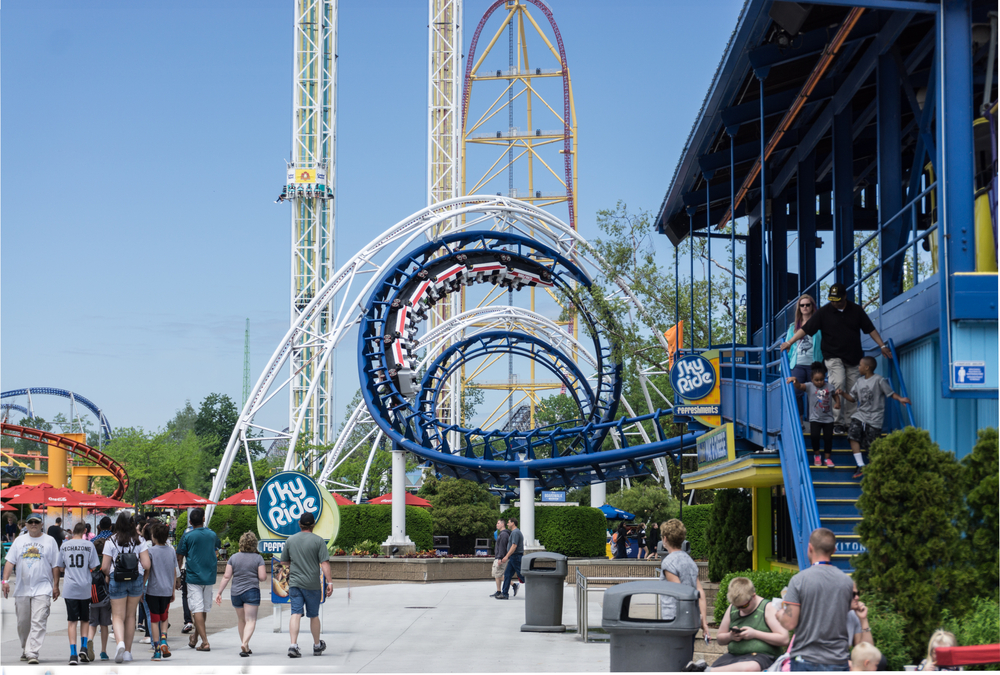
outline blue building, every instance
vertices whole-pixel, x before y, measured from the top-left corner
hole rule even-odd
[[[721,414],[729,455],[682,477],[687,488],[741,487],[754,490],[755,568],[797,568],[804,563],[807,533],[823,524],[838,533],[837,563],[847,570],[860,547],[853,529],[860,519],[853,504],[861,493],[845,438],[838,439],[835,470],[810,466],[785,359],[779,350],[801,295],[808,294],[824,304],[831,283],[845,283],[851,299],[865,308],[882,338],[891,344],[895,359],[879,358],[878,368],[913,405],[888,404],[885,432],[909,423],[928,430],[939,446],[962,457],[971,451],[979,429],[998,426],[997,131],[996,3],[979,0],[830,0],[820,3],[747,0],[691,132],[657,217],[656,228],[677,247],[688,238],[702,238],[745,258],[745,284],[733,290],[733,304],[745,297],[746,341],[712,345],[721,351]],[[879,347],[865,336],[865,353],[878,357]]]

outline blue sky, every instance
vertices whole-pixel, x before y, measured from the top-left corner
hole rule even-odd
[[[251,381],[255,381],[289,326],[290,206],[276,205],[290,148],[293,4],[290,0],[4,2],[0,13],[0,390],[48,386],[77,391],[100,406],[113,426],[162,427],[189,398],[195,406],[212,391],[242,399],[244,320],[251,321]],[[623,200],[633,209],[658,210],[685,141],[742,6],[742,0],[642,1],[550,0],[549,5],[562,32],[573,82],[579,141],[578,228],[586,236],[596,236],[595,212]],[[339,33],[337,266],[372,235],[425,206],[427,2],[423,0],[340,0]],[[490,2],[468,0],[465,9],[465,45]],[[354,381],[354,342],[338,353],[338,372]],[[41,415],[68,414],[68,401],[36,399]],[[338,419],[356,388],[353,384],[338,393]]]

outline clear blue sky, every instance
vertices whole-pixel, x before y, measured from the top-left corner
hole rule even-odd
[[[251,320],[251,381],[255,381],[288,327],[290,219],[288,204],[276,205],[291,145],[292,0],[44,1],[4,3],[0,9],[0,308],[0,389],[49,386],[73,390],[100,405],[113,426],[162,427],[189,398],[195,406],[210,392],[226,393],[239,403],[242,390],[244,321]],[[740,11],[742,0],[646,1],[549,0],[562,34],[573,82],[579,137],[578,225],[584,236],[595,236],[595,212],[623,200],[633,209],[658,210],[683,146]],[[371,236],[425,206],[427,1],[340,0],[337,181],[338,267]],[[467,0],[465,10],[465,45],[490,2]],[[353,340],[338,355],[340,375],[355,380]],[[68,401],[36,399],[41,415],[68,414]],[[338,419],[357,386],[338,392]]]

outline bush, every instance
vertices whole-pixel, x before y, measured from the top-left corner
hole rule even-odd
[[[632,487],[628,488],[607,496],[607,504],[626,511],[635,514],[637,521],[644,523],[655,522],[659,523],[676,516],[678,509],[678,503],[663,486],[653,482],[633,482]]]
[[[369,540],[381,543],[390,537],[392,529],[391,505],[381,505],[361,504],[361,505],[339,507],[341,520],[340,529],[335,540],[329,543],[330,550],[341,548],[348,551],[353,549],[356,545]],[[425,508],[406,506],[406,533],[416,546],[417,550],[427,550],[433,548],[432,518]]]
[[[955,635],[959,645],[964,646],[1000,643],[1000,606],[995,599],[988,597],[977,597],[972,602],[971,609],[960,618],[954,616],[947,608],[942,611],[942,627]],[[991,664],[987,666],[976,666],[975,669],[1000,670],[1000,664]]]
[[[177,521],[175,533],[175,542],[180,540],[180,539],[187,527],[187,510],[178,510],[180,511],[177,515]]]
[[[214,531],[221,537],[225,532],[231,519],[232,515],[233,506],[229,505],[217,505],[214,510],[211,518],[208,524],[209,529]]]
[[[750,491],[738,489],[716,490],[716,495],[712,507],[709,529],[711,537],[708,543],[709,577],[712,582],[719,582],[727,573],[736,570],[752,568],[752,554],[746,548],[747,538],[752,535],[752,497]]]
[[[998,434],[995,428],[980,430],[978,440],[971,453],[961,461],[965,475],[967,516],[966,538],[972,545],[970,562],[974,565],[977,587],[974,595],[998,598],[1000,559],[1000,542],[997,524],[1000,520],[998,513],[998,495],[1000,491],[1000,468],[998,464]]]
[[[580,506],[578,507],[540,507],[535,509],[535,535],[539,542],[548,551],[562,554],[571,557],[605,557],[606,545],[606,518],[601,510],[590,507]],[[503,512],[500,516],[505,519],[512,517],[516,518],[521,522],[519,508],[515,507]]]
[[[253,532],[259,539],[260,535],[257,528],[257,511],[255,506],[234,506],[228,526],[227,534],[237,540],[246,532]]]
[[[889,670],[902,671],[904,665],[918,662],[912,660],[907,647],[905,637],[907,627],[905,618],[897,612],[893,604],[875,593],[862,593],[861,599],[868,608],[868,620],[871,631],[872,641],[887,659]]]
[[[691,547],[690,554],[692,558],[704,560],[709,558],[708,529],[714,505],[703,505],[684,506],[681,512],[681,519],[687,531],[687,539]]]
[[[730,572],[722,578],[716,598],[714,610],[714,623],[719,624],[725,616],[725,612],[729,605],[727,598],[728,586],[732,579],[736,577],[746,577],[752,581],[757,594],[767,600],[781,596],[782,589],[786,587],[794,575],[792,572],[776,571],[762,571],[746,570],[741,572]]]
[[[468,480],[456,479],[447,479],[439,480],[432,478],[425,482],[421,492],[434,506],[430,513],[433,523],[433,534],[437,536],[449,536],[450,554],[469,554],[474,553],[476,538],[490,538],[500,517],[499,499],[493,495],[483,486]]]
[[[940,450],[925,430],[907,427],[873,443],[862,483],[863,493],[856,504],[863,517],[858,529],[861,544],[868,550],[854,558],[855,578],[859,587],[891,599],[906,623],[906,648],[911,658],[916,659],[925,652],[928,638],[940,624],[942,609],[946,607],[960,615],[966,612],[972,599],[976,572],[969,562],[968,542],[963,539],[960,524],[965,511],[962,492],[963,471],[953,454]]]

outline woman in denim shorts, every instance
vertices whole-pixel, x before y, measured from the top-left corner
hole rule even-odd
[[[252,652],[249,646],[249,641],[254,632],[261,598],[259,583],[266,580],[266,571],[264,559],[257,551],[257,537],[251,532],[246,532],[239,539],[239,552],[229,558],[224,577],[215,598],[216,604],[221,605],[223,591],[231,581],[231,600],[237,614],[239,635],[241,636],[241,657],[248,657]]]
[[[106,542],[102,557],[102,571],[110,576],[109,596],[111,600],[112,622],[115,636],[118,642],[115,658],[116,663],[133,661],[131,652],[136,624],[137,609],[144,591],[144,572],[151,569],[151,563],[147,548],[147,543],[139,537],[133,517],[124,512],[118,516],[114,526],[113,534]],[[131,552],[138,555],[139,561],[138,577],[132,581],[120,582],[115,580],[115,561],[120,552]]]

